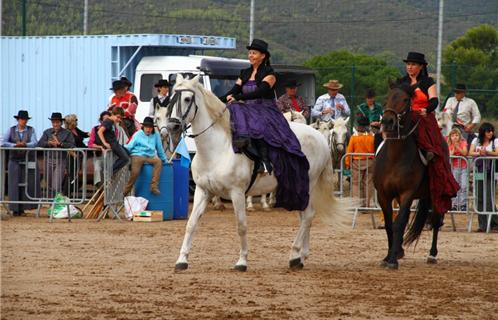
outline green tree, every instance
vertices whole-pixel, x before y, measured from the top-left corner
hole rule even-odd
[[[316,56],[305,62],[304,65],[316,70],[316,82],[317,80],[316,92],[317,96],[323,94],[327,91],[322,85],[332,79],[337,79],[345,86],[340,90],[346,97],[351,107],[355,107],[364,101],[363,97],[367,89],[372,89],[376,91],[378,101],[383,103],[388,89],[388,80],[400,77],[400,71],[396,68],[388,65],[386,61],[388,55],[370,55],[351,52],[347,50],[334,51],[322,56]]]
[[[445,49],[443,53],[443,63],[445,66],[442,71],[445,81],[443,88],[443,93],[450,93],[456,83],[465,83],[469,89],[468,95],[476,101],[483,115],[489,117],[498,118],[498,32],[496,28],[490,25],[485,24],[469,29],[466,33],[449,44]]]

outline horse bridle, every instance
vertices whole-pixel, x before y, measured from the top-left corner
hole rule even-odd
[[[402,126],[401,121],[407,114],[410,114],[411,110],[411,101],[409,100],[403,109],[403,110],[400,114],[398,111],[391,108],[385,108],[383,114],[383,115],[387,113],[385,112],[389,112],[393,113],[396,117],[397,137],[385,137],[384,140],[403,140],[409,137],[415,130],[418,126],[420,121],[420,119],[419,119],[409,132],[405,135],[401,135],[400,129],[403,128],[403,124]]]
[[[183,132],[186,134],[186,132],[190,127],[192,125],[185,125],[185,121],[193,106],[195,106],[194,116],[190,122],[194,120],[198,112],[198,106],[195,102],[195,94],[194,90],[190,89],[174,89],[175,93],[173,97],[167,107],[168,108],[167,115],[167,119],[179,121],[177,119],[171,119],[171,115],[175,104],[177,108],[177,114],[181,114],[181,119],[180,124]],[[182,92],[188,92],[192,93],[192,98],[184,114],[181,113],[181,103],[179,103],[181,100]],[[206,128],[200,132],[196,134],[190,134],[185,136],[192,138],[196,138],[204,133],[213,126],[217,122],[218,118],[217,118]],[[222,113],[224,113],[227,108],[226,106]]]

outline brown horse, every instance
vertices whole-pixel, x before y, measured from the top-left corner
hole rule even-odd
[[[378,194],[378,200],[383,212],[388,242],[388,253],[380,265],[393,269],[398,269],[398,260],[404,256],[404,251],[402,247],[404,232],[409,220],[410,210],[413,200],[419,199],[416,215],[407,232],[404,242],[407,246],[418,239],[429,216],[433,229],[433,239],[427,263],[436,263],[437,249],[437,238],[439,229],[442,224],[443,216],[438,214],[432,215],[428,171],[420,158],[415,135],[418,123],[412,123],[411,98],[413,90],[410,86],[404,87],[392,87],[389,93],[382,121],[383,130],[386,134],[384,145],[378,152],[375,163],[374,178],[374,184]],[[399,204],[399,214],[393,223],[392,214],[393,210],[392,203],[395,198]]]

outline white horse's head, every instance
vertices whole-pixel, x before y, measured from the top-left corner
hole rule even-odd
[[[326,139],[329,144],[330,144],[330,139],[331,129],[332,129],[334,125],[333,121],[320,121],[320,119],[318,119],[318,120],[310,125],[312,127],[319,131]]]
[[[347,126],[348,121],[349,123],[349,117],[345,119],[344,118],[340,118],[330,121],[333,123],[333,127],[330,131],[331,137],[331,145],[335,149],[340,153],[344,153],[347,147],[348,140],[349,136],[349,132]]]
[[[288,112],[283,113],[284,116],[288,122],[294,122],[306,124],[306,119],[301,112],[298,112],[291,109],[292,110],[286,111]]]
[[[440,129],[442,134],[445,136],[447,136],[451,130],[453,125],[453,122],[450,115],[446,112],[443,111],[436,114],[438,125]]]
[[[155,110],[154,119],[155,123],[160,133],[163,140],[167,138],[168,136],[168,131],[167,127],[168,123],[168,115],[167,117],[168,110],[167,108],[161,107],[162,108],[158,108]]]

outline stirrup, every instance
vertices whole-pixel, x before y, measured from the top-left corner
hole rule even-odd
[[[272,166],[270,162],[261,161],[258,169],[258,173],[262,173],[266,174],[271,175],[273,170]]]

